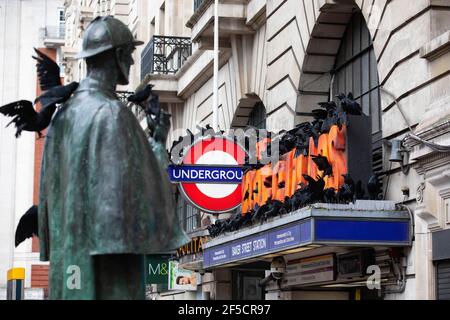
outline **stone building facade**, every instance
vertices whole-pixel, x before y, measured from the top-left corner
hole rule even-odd
[[[268,130],[292,129],[299,122],[310,119],[310,111],[340,92],[353,92],[366,114],[372,115],[373,169],[382,175],[384,199],[409,206],[414,218],[414,241],[402,262],[407,274],[404,289],[385,293],[384,299],[434,299],[448,297],[448,288],[443,277],[450,260],[450,247],[442,248],[450,223],[450,121],[450,52],[450,0],[219,0],[220,55],[219,86],[219,125],[220,129],[241,128],[250,123],[263,123]],[[195,132],[198,124],[203,126],[212,122],[213,51],[213,0],[114,0],[66,0],[66,44],[63,50],[67,78],[74,81],[84,73],[82,63],[72,59],[80,47],[80,38],[87,23],[98,14],[114,14],[128,24],[133,33],[148,45],[137,49],[130,87],[123,90],[134,90],[142,80],[153,82],[163,105],[172,115],[172,141],[185,133],[185,127]],[[210,298],[236,298],[232,287],[235,282],[232,270],[223,269],[203,275],[203,290],[211,293]],[[330,293],[303,295],[293,292],[284,292],[267,298],[340,298],[341,294]],[[391,162],[393,140],[401,140],[402,162]],[[254,120],[256,108],[264,111]],[[161,57],[166,64],[158,64]],[[159,53],[155,48],[165,49]]]
[[[39,261],[39,254],[38,239],[26,240],[16,248],[14,244],[14,233],[21,217],[33,204],[37,204],[41,154],[43,149],[44,139],[38,140],[36,134],[24,131],[19,139],[14,137],[15,129],[12,125],[5,128],[11,119],[0,115],[0,260],[0,299],[6,299],[7,270],[13,267],[20,267],[25,268],[25,298],[44,299],[44,289],[48,287],[48,263]],[[60,47],[64,44],[64,35],[65,29],[63,0],[32,0],[28,1],[0,0],[0,7],[0,86],[0,105],[23,99],[33,101],[39,93],[39,89],[35,64],[33,47],[43,51],[58,63],[61,57]]]

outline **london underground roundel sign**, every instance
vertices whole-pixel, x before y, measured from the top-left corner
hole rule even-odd
[[[245,150],[238,144],[227,138],[214,136],[205,138],[197,141],[186,151],[181,165],[171,165],[168,169],[170,180],[179,184],[181,191],[192,204],[201,210],[212,213],[221,213],[231,211],[240,205],[242,198],[241,182],[242,180],[242,167],[245,157]]]

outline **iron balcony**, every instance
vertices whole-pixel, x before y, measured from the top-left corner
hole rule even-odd
[[[144,49],[141,55],[141,80],[148,74],[175,74],[181,67],[192,53],[192,46],[191,39],[186,37],[176,37],[154,36]]]

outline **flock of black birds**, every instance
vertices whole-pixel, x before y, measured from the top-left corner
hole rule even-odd
[[[276,153],[280,156],[295,149],[295,158],[299,155],[308,155],[309,149],[310,137],[312,137],[315,144],[317,146],[320,135],[324,133],[328,133],[333,125],[337,125],[340,129],[346,121],[346,115],[362,115],[363,111],[359,103],[354,100],[352,92],[345,95],[342,93],[336,96],[339,101],[338,105],[333,101],[317,103],[321,109],[316,109],[312,110],[311,114],[314,119],[310,122],[304,122],[297,125],[292,129],[288,131],[282,130],[276,135],[271,133],[268,134],[269,137],[273,137],[272,143],[267,146],[266,157],[272,157]],[[260,168],[262,163],[267,163],[267,161],[256,161],[254,155],[250,155],[246,160],[245,171]],[[248,150],[250,142],[255,140],[255,136],[252,137],[251,134],[256,135],[257,130],[253,130],[250,135],[245,138],[245,146]],[[272,150],[273,146],[278,146],[278,150]]]
[[[345,183],[337,190],[333,188],[325,188],[325,177],[333,175],[332,167],[327,158],[319,154],[310,156],[322,174],[314,178],[304,173],[303,177],[306,183],[302,182],[292,196],[286,196],[283,202],[269,198],[267,202],[261,206],[257,205],[247,213],[243,214],[239,212],[227,219],[219,219],[213,224],[207,227],[212,238],[224,232],[234,231],[240,228],[259,223],[264,223],[268,218],[282,215],[314,203],[337,203],[346,204],[361,199],[379,200],[381,189],[378,176],[374,174],[370,178],[367,184],[368,196],[365,196],[365,189],[361,181],[355,182],[349,174],[342,175]],[[346,114],[359,115],[363,114],[361,107],[353,98],[352,92],[347,95],[343,94],[336,96],[339,100],[339,105],[333,101],[319,103],[320,108],[312,111],[313,121],[301,123],[291,130],[282,132],[271,141],[276,141],[275,145],[279,146],[278,150],[271,150],[271,144],[268,145],[266,156],[271,156],[272,151],[282,155],[295,149],[295,156],[303,155],[307,156],[309,151],[310,136],[317,147],[319,136],[324,133],[328,133],[334,124],[340,128],[346,121]],[[264,165],[259,161],[251,161],[247,156],[244,172],[257,169]],[[271,187],[271,176],[263,182],[266,187]],[[250,191],[245,191],[244,200],[249,197]],[[277,186],[283,188],[284,181]],[[245,142],[247,148],[249,142]]]
[[[245,214],[239,212],[234,214],[229,219],[219,219],[213,224],[208,227],[209,234],[213,237],[220,235],[221,233],[234,231],[244,227],[266,222],[271,217],[281,216],[285,214],[314,203],[334,203],[347,204],[358,199],[362,199],[381,200],[381,186],[377,175],[372,175],[367,184],[368,198],[365,194],[365,190],[360,180],[356,184],[349,174],[344,175],[344,183],[337,191],[333,188],[325,188],[324,176],[319,176],[315,179],[307,175],[303,175],[307,183],[300,183],[300,188],[290,197],[286,196],[284,202],[274,199],[270,199],[264,204],[260,206],[257,205],[251,210]]]

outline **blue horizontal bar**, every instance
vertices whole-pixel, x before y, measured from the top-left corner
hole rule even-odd
[[[283,228],[270,229],[264,232],[254,235],[250,235],[241,239],[204,249],[203,262],[205,268],[221,265],[263,255],[281,251],[291,248],[301,247],[308,244],[334,245],[338,242],[349,243],[349,245],[369,245],[372,243],[378,245],[408,245],[410,241],[410,230],[409,221],[391,221],[344,219],[313,218],[314,224],[314,233],[312,233],[312,227],[310,219],[297,222]]]
[[[337,220],[317,219],[315,222],[315,237],[314,241],[334,241],[353,242],[357,241],[378,242],[409,242],[409,222],[405,221],[365,221],[343,220]]]
[[[311,241],[311,221],[308,220],[301,223],[297,223],[283,228],[273,229],[253,236],[249,236],[233,242],[210,248],[204,250],[203,263],[205,268],[210,266],[228,263],[283,250],[284,249],[302,245]]]
[[[178,166],[171,165],[166,169],[172,182],[206,183],[242,183],[242,168],[237,166],[214,166],[186,165]]]

